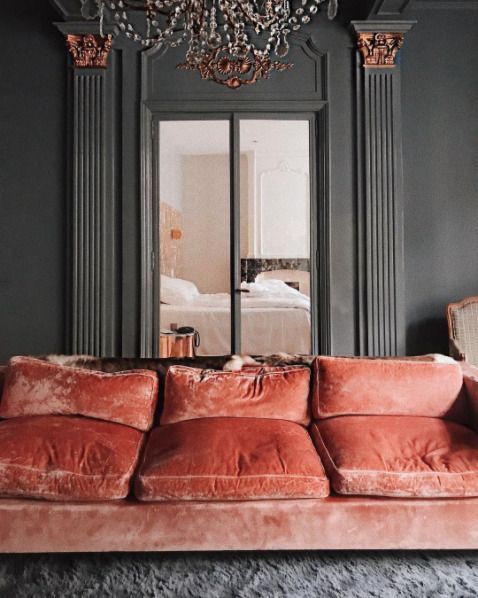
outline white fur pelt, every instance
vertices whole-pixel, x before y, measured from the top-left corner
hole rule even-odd
[[[68,366],[77,366],[91,362],[96,361],[96,357],[89,355],[71,355],[49,354],[44,357],[45,361],[59,365]]]
[[[247,355],[232,355],[223,368],[225,371],[239,371],[245,366],[259,366],[263,365],[268,366],[303,365],[311,365],[316,356],[281,353],[275,353],[258,357],[254,357]],[[439,363],[457,363],[453,358],[442,354],[434,353],[418,356],[382,357],[366,357],[363,359],[382,359],[402,361],[429,361]],[[354,359],[359,357],[350,357]]]

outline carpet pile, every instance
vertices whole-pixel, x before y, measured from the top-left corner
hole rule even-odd
[[[345,598],[366,597],[389,598],[402,596],[413,597],[478,597],[478,554],[473,552],[279,552],[269,553],[106,554],[44,555],[0,555],[0,596],[8,598],[24,597],[47,598],[131,597],[192,598],[311,598],[316,597]]]

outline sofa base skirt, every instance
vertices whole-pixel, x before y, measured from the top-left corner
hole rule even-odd
[[[356,497],[342,498],[333,496],[326,499],[280,500],[232,502],[188,502],[140,503],[128,500],[100,503],[57,503],[18,499],[0,499],[0,552],[17,553],[136,551],[183,551],[344,549],[478,549],[478,498],[422,500]]]

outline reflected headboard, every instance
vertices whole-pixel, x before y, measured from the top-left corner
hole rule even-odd
[[[241,281],[249,282],[253,282],[258,274],[262,272],[268,272],[278,270],[298,270],[306,272],[310,272],[310,260],[307,258],[243,258],[241,261]]]

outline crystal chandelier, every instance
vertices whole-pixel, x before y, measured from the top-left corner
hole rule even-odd
[[[318,12],[320,4],[327,2],[329,19],[336,16],[338,0],[82,0],[83,14],[89,18],[99,16],[101,31],[105,22],[112,23],[129,38],[147,47],[158,45],[173,48],[184,44],[186,48],[185,62],[177,68],[199,71],[203,79],[210,79],[232,88],[253,83],[260,78],[267,78],[272,70],[286,70],[293,65],[280,62],[289,52],[288,36],[310,22],[312,17]],[[92,2],[96,5],[94,14],[91,9]],[[274,55],[279,61],[273,61]]]

